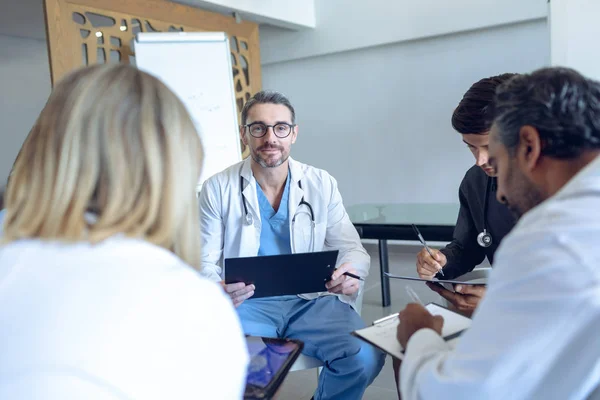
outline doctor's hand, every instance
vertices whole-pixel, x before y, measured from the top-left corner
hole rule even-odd
[[[338,268],[334,271],[331,277],[331,280],[325,284],[325,285],[329,292],[338,294],[351,295],[357,292],[360,286],[360,281],[356,279],[349,276],[343,275],[346,272],[352,273],[356,275],[359,275],[356,270],[350,263],[344,263]]]
[[[414,303],[409,303],[404,310],[399,313],[400,324],[398,325],[397,334],[397,339],[405,350],[407,343],[412,335],[419,330],[424,328],[428,328],[432,329],[440,335],[441,334],[444,321],[442,317],[438,315],[434,316],[429,313],[422,305]]]
[[[486,290],[486,285],[454,285],[455,293],[426,281],[428,287],[450,302],[458,311],[470,317],[485,294]]]
[[[254,295],[255,286],[253,284],[247,285],[243,282],[234,283],[230,284],[226,284],[222,280],[221,283],[225,291],[232,299],[233,303],[236,308],[249,298]]]
[[[431,249],[431,251],[435,258],[431,257],[424,247],[417,255],[417,263],[416,263],[418,275],[423,279],[432,279],[438,271],[442,269],[447,263],[447,259],[445,255],[441,252],[439,250]]]

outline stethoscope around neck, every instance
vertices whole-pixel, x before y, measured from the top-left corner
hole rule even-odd
[[[492,245],[492,236],[487,230],[488,201],[490,196],[491,188],[493,182],[493,178],[489,177],[488,176],[485,195],[484,199],[483,220],[483,231],[478,234],[477,239],[477,243],[482,247],[486,248]]]
[[[315,218],[313,209],[310,203],[305,200],[304,196],[302,196],[297,208],[296,212],[292,218],[291,225],[291,232],[290,243],[292,252],[296,254],[295,231],[295,225],[297,217],[302,214],[308,215],[310,219],[311,231],[308,252],[314,252],[315,242],[314,243],[315,235]],[[248,211],[246,200],[243,194],[244,186],[244,179],[240,174],[240,190],[244,211],[244,223],[248,226],[253,225],[254,221],[253,215]],[[302,189],[301,181],[298,181],[299,188]],[[300,207],[304,205],[306,208],[303,212]]]

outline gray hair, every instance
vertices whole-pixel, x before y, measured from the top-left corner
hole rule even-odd
[[[249,110],[256,104],[277,104],[286,106],[290,110],[291,116],[291,123],[295,125],[295,111],[293,107],[287,97],[281,93],[274,91],[259,91],[253,96],[245,103],[241,113],[241,122],[244,126],[246,123]]]
[[[600,83],[584,77],[573,69],[556,67],[540,69],[530,74],[518,75],[497,87],[493,108],[493,121],[498,129],[498,138],[512,156],[519,142],[519,133],[522,126],[529,125],[537,129],[543,143],[542,154],[559,159],[571,159],[580,156],[585,150],[600,149]]]

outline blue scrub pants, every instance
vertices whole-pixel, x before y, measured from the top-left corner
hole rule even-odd
[[[323,296],[313,300],[305,300],[293,295],[245,300],[237,309],[245,334],[256,336],[299,339],[304,342],[303,354],[319,359],[325,364],[320,376],[317,389],[314,395],[314,400],[329,399],[361,399],[366,389],[381,371],[385,361],[385,354],[349,333],[366,325],[350,305],[341,302],[336,296]]]

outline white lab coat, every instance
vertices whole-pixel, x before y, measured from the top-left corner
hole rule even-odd
[[[451,350],[433,330],[425,329],[416,332],[409,341],[401,370],[401,387],[403,399],[571,399],[600,398],[600,251],[600,156],[578,174],[555,195],[524,215],[513,230],[503,241],[497,253],[489,281],[487,293],[475,313],[472,326],[463,336],[455,349]]]
[[[72,244],[37,240],[24,240],[0,246],[0,399],[91,400],[144,399],[242,399],[249,356],[240,323],[231,302],[218,285],[208,281],[170,252],[144,241],[116,236],[95,245],[81,242]]]
[[[202,265],[201,274],[214,281],[223,280],[223,262],[225,258],[257,256],[260,244],[261,224],[260,211],[257,195],[256,182],[251,169],[251,159],[248,158],[209,178],[204,182],[199,198],[202,251]],[[310,251],[310,239],[311,235],[310,216],[305,205],[300,210],[292,233],[291,219],[296,213],[302,197],[312,206],[316,225],[314,236],[314,251],[331,250],[339,250],[337,265],[350,261],[360,276],[367,277],[371,258],[363,247],[356,230],[346,213],[335,179],[325,171],[296,161],[289,157],[289,165],[291,178],[288,207],[290,223],[290,236],[294,235],[297,253]],[[241,196],[245,198],[248,211],[252,215],[253,225],[247,225]],[[353,296],[339,296],[340,300],[355,307],[357,293]],[[312,299],[329,293],[325,292],[317,294],[302,295],[303,298]],[[241,186],[240,173],[243,178],[243,189]],[[302,188],[297,184],[300,180]]]

